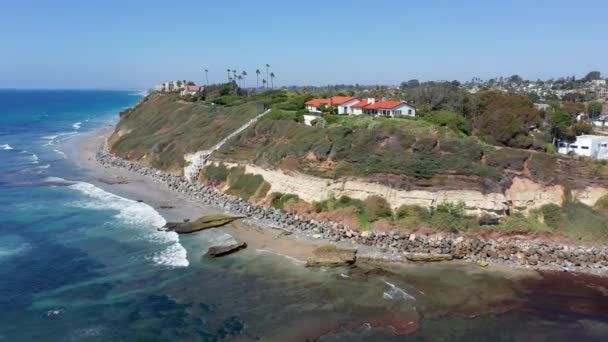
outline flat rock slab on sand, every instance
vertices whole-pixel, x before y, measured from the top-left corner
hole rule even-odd
[[[436,262],[434,261],[448,261],[453,259],[453,256],[450,254],[437,254],[429,253],[431,254],[421,253],[411,253],[406,255],[406,258],[411,261]]]
[[[350,265],[354,264],[356,260],[356,249],[352,249],[340,248],[334,245],[326,245],[320,247],[313,251],[312,255],[307,260],[306,267],[336,267]]]
[[[243,242],[239,243],[226,246],[216,246],[210,247],[206,254],[205,255],[210,258],[213,258],[227,255],[235,252],[241,249],[247,248],[247,244]]]
[[[167,222],[164,228],[168,230],[177,232],[179,234],[184,234],[191,233],[211,228],[216,227],[222,226],[241,218],[243,217],[225,215],[223,214],[216,214],[210,215],[203,216],[198,219],[194,221],[188,222]]]

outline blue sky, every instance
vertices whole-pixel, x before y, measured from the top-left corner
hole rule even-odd
[[[166,79],[191,79],[202,83],[204,69],[208,67],[210,82],[225,81],[227,68],[248,71],[248,85],[256,84],[254,70],[269,62],[276,77],[276,85],[322,85],[339,83],[394,84],[413,78],[424,80],[449,79],[467,80],[475,76],[485,78],[516,73],[531,79],[573,75],[580,77],[590,70],[598,70],[608,75],[608,1],[517,0],[453,1],[365,1],[361,0],[339,1],[235,1],[225,0],[203,1],[128,1],[0,0],[0,88],[102,88],[149,87]]]

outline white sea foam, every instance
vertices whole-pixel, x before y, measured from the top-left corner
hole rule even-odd
[[[21,255],[25,253],[31,249],[31,245],[23,240],[24,239],[17,235],[8,234],[0,238],[0,261],[10,257]]]
[[[56,135],[43,136],[42,139],[47,140],[47,142],[43,145],[46,146],[52,146],[56,144],[58,139],[64,136],[69,136],[73,135],[78,134],[77,130],[72,132],[68,132],[60,133]],[[72,126],[76,129],[80,128],[80,123],[77,123]],[[77,128],[73,126],[77,124],[78,124],[78,128]]]
[[[0,147],[1,150],[11,150],[13,149],[11,145],[7,144],[1,144]]]
[[[53,151],[60,155],[65,159],[67,159],[67,155],[64,152],[57,149],[53,149]]]
[[[383,280],[383,282],[387,284],[388,285],[390,289],[382,294],[384,299],[396,300],[400,299],[409,300],[415,301],[415,297],[412,296],[402,289],[393,284]]]
[[[91,184],[83,182],[76,182],[68,187],[77,190],[91,198],[91,200],[77,203],[78,206],[93,209],[107,209],[117,211],[116,217],[126,223],[134,229],[145,229],[141,238],[148,241],[165,245],[163,251],[154,254],[150,259],[159,265],[175,267],[184,267],[189,265],[187,257],[187,252],[179,242],[179,237],[177,233],[168,231],[158,231],[157,228],[163,227],[166,222],[162,216],[150,206],[146,204],[121,197],[105,191]]]
[[[59,135],[51,135],[49,136],[45,136],[41,137],[47,141],[45,145],[45,146],[49,146],[53,145],[53,144],[55,140],[58,136]]]
[[[50,176],[51,177],[47,177],[43,180],[46,182],[53,183],[58,183],[73,184],[73,182],[70,182],[64,179],[63,178]]]
[[[77,122],[73,124],[72,127],[77,130],[80,129],[82,122]]]
[[[43,164],[45,165],[38,166],[37,169],[46,169],[50,168],[50,164]]]
[[[39,159],[37,155],[36,154],[33,154],[30,156],[30,160],[32,164],[37,164],[39,163]]]

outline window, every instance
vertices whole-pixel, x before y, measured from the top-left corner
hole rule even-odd
[[[408,111],[408,115],[412,115],[412,111],[410,108]]]
[[[569,146],[573,149],[577,149],[579,147],[576,145],[571,145]]]
[[[559,147],[567,147],[567,144],[562,142],[563,143],[559,143]]]
[[[587,146],[581,146],[581,149],[585,149],[587,150],[590,148]]]

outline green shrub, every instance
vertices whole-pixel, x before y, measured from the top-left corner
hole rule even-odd
[[[445,110],[441,110],[424,114],[423,119],[438,125],[448,127],[453,130],[459,132],[469,135],[471,130],[470,123],[466,120],[462,114],[450,111]]]
[[[403,219],[407,217],[416,217],[426,221],[430,218],[430,211],[426,208],[416,205],[401,205],[396,211],[396,219]]]
[[[540,207],[540,212],[542,215],[544,221],[549,227],[556,228],[560,226],[563,222],[562,213],[562,208],[555,204],[547,204]]]
[[[519,171],[523,170],[526,159],[530,156],[530,152],[514,149],[507,148],[497,149],[493,149],[489,148],[485,155],[486,157],[486,163],[488,166],[495,167],[502,169],[509,169]]]
[[[373,195],[366,198],[363,202],[365,209],[366,215],[369,222],[373,222],[381,218],[391,218],[393,214],[392,210],[386,199],[380,196]]]
[[[432,213],[430,221],[431,226],[438,229],[461,230],[467,230],[477,225],[476,218],[465,216],[465,206],[463,202],[453,203],[449,202],[438,205]]]
[[[221,162],[218,166],[212,164],[207,166],[203,170],[203,174],[204,178],[218,184],[226,181],[228,176],[229,172],[228,168]]]
[[[278,209],[283,210],[286,203],[290,202],[291,201],[299,201],[299,196],[295,194],[284,194],[277,192],[275,192],[270,195],[271,206]]]
[[[260,186],[265,183],[263,177],[259,175],[248,174],[244,173],[244,168],[231,168],[228,176],[228,180],[229,188],[227,191],[228,194],[235,195],[247,200],[255,194]]]

